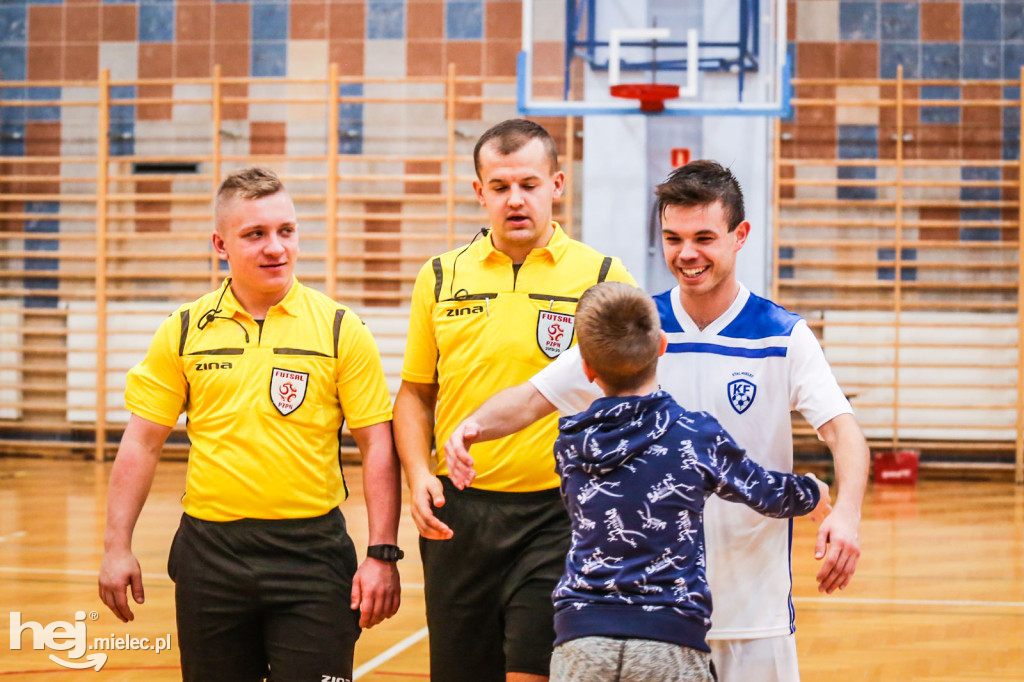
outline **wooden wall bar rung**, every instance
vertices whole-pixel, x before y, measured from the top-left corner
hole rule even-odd
[[[471,190],[473,134],[481,122],[456,117],[485,105],[514,117],[514,78],[464,77],[452,66],[444,77],[360,79],[341,75],[336,66],[323,78],[225,78],[218,67],[208,78],[75,81],[75,101],[25,101],[10,106],[53,106],[97,111],[95,154],[0,156],[1,297],[0,378],[0,410],[25,411],[23,420],[0,420],[0,451],[22,441],[53,454],[92,451],[95,458],[111,457],[120,423],[106,421],[121,411],[123,374],[149,342],[149,322],[217,285],[225,275],[209,246],[212,194],[227,171],[256,162],[274,167],[293,190],[304,241],[299,277],[354,307],[387,345],[386,363],[398,360],[412,285],[421,263],[437,253],[471,241],[488,218]],[[964,426],[963,439],[916,437],[933,426],[919,412],[948,422],[947,394],[964,393],[962,415],[993,414],[992,424],[1009,424],[1006,391],[1017,391],[1019,415],[1024,377],[1011,386],[1001,379],[1024,361],[1011,362],[1020,334],[1020,223],[1022,187],[1020,160],[1002,158],[1002,144],[971,146],[969,158],[924,158],[935,150],[905,114],[920,107],[1019,110],[1021,102],[973,87],[986,83],[910,80],[846,79],[841,84],[876,87],[855,101],[800,97],[804,86],[837,85],[840,81],[797,79],[794,118],[776,125],[773,224],[775,298],[806,318],[866,411],[865,421],[892,431],[871,441],[985,453],[1015,446],[988,436],[985,426]],[[186,154],[162,154],[142,124],[129,141],[110,137],[109,112],[120,105],[205,113],[190,129]],[[820,126],[805,126],[800,113],[812,106],[830,108],[832,120],[872,110],[879,123],[874,158],[836,158],[842,139]],[[297,154],[230,117],[250,106],[298,107],[314,119]],[[423,137],[398,138],[373,123],[408,105],[438,111],[437,123],[422,119]],[[92,357],[95,403],[65,391],[80,360],[72,352]],[[945,83],[962,86],[959,101],[920,98],[918,87]],[[577,123],[569,119],[553,128],[567,160],[575,155]],[[362,137],[347,137],[341,108],[352,105],[363,110]],[[184,97],[143,93],[145,86],[190,86]],[[575,206],[560,202],[555,214],[572,233]],[[195,173],[166,173],[163,163],[194,164]],[[50,430],[68,442],[57,444],[25,435]],[[358,83],[366,87],[359,95],[341,94],[339,86]],[[960,124],[956,145],[966,145],[972,126]],[[132,98],[112,98],[120,86],[135,86]],[[74,411],[96,415],[94,421],[69,421]],[[106,329],[116,321],[117,345],[108,344]],[[76,177],[75,165],[92,170],[89,177]],[[972,349],[976,367],[962,357],[964,348]],[[889,315],[888,329],[879,330],[879,314]],[[168,447],[179,457],[186,451],[180,442]],[[991,81],[1003,87],[1020,87],[1019,81]]]
[[[980,250],[988,252],[1016,252],[1018,247],[1018,241],[997,242],[979,241],[962,242],[952,241],[920,240],[915,244],[920,248],[925,248],[937,250]],[[798,247],[827,247],[836,245],[835,240],[828,240],[805,238],[780,240],[780,245]],[[844,239],[844,246],[861,248],[866,247],[893,246],[892,239]],[[801,227],[829,227],[827,223],[816,221],[801,222],[797,221],[786,221],[784,225],[791,225]]]
[[[778,260],[781,265],[820,268],[835,268],[839,270],[851,270],[872,269],[880,267],[892,267],[893,260],[880,260],[876,258],[861,260],[848,260],[838,263],[832,260],[783,258]],[[1018,265],[1014,263],[964,263],[956,261],[943,262],[939,261],[914,260],[904,262],[905,267],[913,267],[919,272],[932,268],[940,268],[948,272],[949,269],[974,270],[980,271],[1005,270],[1016,272]]]
[[[1024,100],[1004,96],[1010,87],[1020,91],[1024,79],[981,81],[907,79],[899,67],[895,79],[795,79],[794,116],[775,126],[773,291],[778,302],[805,315],[875,445],[887,447],[921,447],[974,454],[981,459],[994,450],[1015,450],[1015,480],[1024,484],[1024,241],[1020,237],[1024,214],[1024,176],[1019,126],[1002,122],[1020,120]],[[924,86],[959,86],[959,97],[934,100],[919,96]],[[854,115],[871,135],[848,140],[842,127],[826,121],[851,121]],[[955,121],[933,126],[923,119],[923,110],[962,112]],[[860,98],[822,97],[823,88],[863,87]],[[978,112],[997,123],[981,125],[967,112]]]

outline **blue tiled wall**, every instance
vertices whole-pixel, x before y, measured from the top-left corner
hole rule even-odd
[[[838,158],[843,159],[863,159],[878,158],[878,127],[871,125],[839,125],[838,130]],[[877,188],[852,185],[838,185],[837,190],[837,199],[871,200],[877,199]],[[877,179],[877,169],[872,166],[840,166],[837,170],[838,179],[871,180]]]
[[[1001,18],[1002,8],[1000,3],[964,3],[962,11],[962,35],[964,41],[997,41],[1002,38],[1001,27],[1006,31],[1007,27]]]
[[[839,28],[841,40],[857,41],[878,40],[878,26],[879,8],[878,3],[870,2],[848,2],[840,4],[839,13]]]
[[[957,103],[950,106],[913,105],[904,124],[913,143],[908,153],[924,158],[948,158],[949,154],[975,152],[971,157],[1000,152],[989,147],[1001,144],[1002,160],[1013,161],[1019,159],[1021,126],[1019,107],[1003,106],[1001,117],[992,122],[990,109],[968,103],[971,98],[997,98],[969,81],[1019,79],[1024,61],[1024,0],[963,0],[939,5],[929,0],[839,0],[829,8],[818,2],[788,0],[796,19],[789,54],[803,54],[802,46],[807,46],[807,53],[821,56],[835,55],[835,62],[796,63],[796,78],[873,78],[876,58],[878,78],[894,80],[901,65],[905,78],[953,81],[949,83],[908,88],[908,96],[925,100],[943,100]],[[879,125],[830,124],[827,116],[809,115],[802,121],[800,114],[783,122],[799,142],[804,124],[808,127],[807,141],[827,139],[825,128],[835,125],[837,159],[873,159],[879,157]],[[960,226],[960,240],[998,240],[1004,238],[1001,208],[967,207],[960,211],[960,219],[975,226]],[[876,166],[838,167],[837,199],[872,201],[878,198],[877,188],[841,184],[845,180],[867,180],[879,177]],[[959,198],[965,202],[1007,201],[1003,189],[965,187]],[[963,168],[962,180],[1001,180],[1001,168]],[[895,267],[878,266],[877,278],[891,280],[896,277]],[[1020,97],[1019,86],[1003,87],[1002,98],[1013,101]],[[895,260],[893,249],[881,249],[877,255],[878,261]],[[916,280],[917,268],[902,267],[901,279]],[[911,261],[918,256],[913,250],[905,250],[901,259]],[[893,121],[879,120],[889,136]],[[780,277],[791,277],[793,269],[782,267]],[[892,148],[887,139],[883,148],[890,155]]]
[[[921,76],[926,79],[955,79],[960,77],[961,71],[961,52],[959,44],[951,43],[924,43],[921,47]]]
[[[251,43],[250,54],[251,64],[250,71],[253,76],[264,77],[282,77],[287,75],[287,42],[289,35],[289,4],[279,1],[273,2],[255,3],[251,5]]]
[[[920,36],[920,22],[918,2],[885,2],[880,5],[880,38],[884,41],[899,41],[918,40]]]
[[[23,4],[0,4],[0,36],[4,43],[24,43],[27,39],[27,7]]]
[[[1020,149],[1020,133],[1021,129],[1020,110],[1016,107],[1005,107],[1002,111],[1002,136],[1003,150],[1002,159],[1007,160],[1018,160]],[[1003,90],[1003,97],[1007,99],[1016,100],[1020,98],[1020,88],[1016,86],[1005,86]]]
[[[922,123],[947,124],[955,124],[960,122],[960,108],[955,106],[936,106],[932,107],[922,106],[920,110],[920,119]],[[921,99],[950,100],[956,100],[960,98],[961,90],[959,86],[951,86],[942,85],[938,86],[921,86]]]
[[[990,31],[990,29],[983,28],[979,25],[995,20],[1002,29],[1000,37],[998,30],[993,40],[997,40],[1001,37],[1005,41],[1024,41],[1024,4],[1010,0],[1001,7],[1001,22],[996,15],[994,6],[985,15],[972,22],[975,31]],[[986,3],[986,6],[991,6],[997,3]]]
[[[130,100],[136,98],[136,88],[132,86],[112,86],[110,94],[112,104],[111,109],[109,128],[109,152],[111,156],[128,156],[134,154],[135,128],[135,105],[115,103],[120,100]]]
[[[962,70],[964,78],[972,80],[985,79],[996,79],[1001,78],[1001,49],[999,43],[964,43],[963,60]]]
[[[59,203],[45,201],[43,202],[25,202],[25,213],[42,215],[39,219],[30,219],[25,221],[25,232],[35,234],[55,234],[59,232],[59,220],[55,217],[59,212]],[[56,271],[59,267],[59,259],[51,257],[25,257],[24,262],[25,270]],[[26,238],[24,242],[25,250],[29,252],[56,252],[60,246],[56,239],[36,238]],[[27,277],[23,279],[25,289],[44,291],[55,290],[60,286],[57,277]],[[24,302],[27,307],[57,307],[57,296],[31,295],[25,297]]]
[[[29,121],[60,121],[60,107],[52,105],[25,107],[25,118]],[[45,101],[53,102],[61,99],[61,87],[30,87],[25,89],[28,100]]]
[[[25,124],[23,120],[22,122],[0,123],[0,155],[7,156],[23,156],[25,152]]]
[[[251,9],[251,23],[252,29],[251,34],[253,41],[270,40],[288,40],[289,8],[288,3],[276,3],[274,4],[252,4]]]
[[[445,18],[446,38],[456,40],[478,40],[483,38],[483,5],[482,0],[447,0],[445,4]]]
[[[262,77],[281,77],[287,75],[287,42],[282,40],[253,40],[250,48],[251,72],[253,76]]]
[[[27,8],[24,3],[16,4],[2,3],[0,7],[0,76],[4,80],[24,80],[27,74],[26,65],[27,43]]]
[[[885,42],[879,45],[879,77],[890,79],[896,78],[898,66],[903,65],[903,78],[919,78],[921,73],[920,60],[920,44],[915,42]]]
[[[364,109],[362,102],[354,102],[342,100],[339,104],[339,153],[346,154],[362,154]],[[339,84],[339,97],[361,97],[364,92],[362,83]]]
[[[921,10],[931,2],[893,2],[886,0],[838,0],[838,42],[877,42],[879,51],[879,78],[895,78],[897,65],[902,64],[906,78],[1019,78],[1021,67],[1024,63],[1024,2],[1017,0],[978,2],[974,0],[962,0],[960,4],[960,33],[956,38],[950,37],[941,42],[924,34]]]
[[[405,3],[401,0],[367,0],[367,14],[366,18],[367,38],[372,39],[403,39],[405,35]]]
[[[909,267],[901,262],[900,277],[901,281],[915,281],[917,278],[917,267]],[[895,267],[881,266],[877,268],[877,276],[878,280],[895,281]],[[879,261],[895,261],[895,249],[890,247],[881,247],[877,249],[877,257]],[[917,257],[917,250],[913,248],[904,248],[900,250],[902,255],[901,261],[914,261]]]
[[[1000,187],[962,187],[960,193],[960,199],[964,201],[998,201],[1002,199]],[[1001,229],[997,227],[963,227],[960,231],[960,239],[964,241],[997,241],[1001,239]],[[963,208],[960,212],[961,220],[967,222],[976,222],[999,221],[1002,217],[1000,208]],[[997,181],[1002,179],[1001,169],[997,167],[963,167],[961,171],[961,178],[966,181],[976,180]]]
[[[148,4],[143,0],[139,7],[138,16],[138,36],[140,42],[172,42],[175,37],[175,6],[171,3],[152,4],[155,0]]]
[[[794,276],[794,269],[792,265],[779,265],[778,270],[778,276],[782,279],[792,279]],[[780,260],[793,258],[795,253],[794,247],[790,246],[780,246],[778,249],[778,257]]]

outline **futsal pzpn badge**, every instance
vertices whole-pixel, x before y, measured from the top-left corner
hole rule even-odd
[[[566,314],[547,311],[539,311],[537,326],[537,343],[544,354],[550,358],[555,358],[570,347],[573,338],[574,328],[574,316]]]
[[[270,398],[275,407],[282,415],[286,416],[297,409],[302,403],[305,397],[308,384],[309,373],[273,368],[270,389]]]
[[[727,387],[730,404],[737,413],[742,414],[751,406],[756,394],[756,385],[745,379],[738,379],[730,382]]]

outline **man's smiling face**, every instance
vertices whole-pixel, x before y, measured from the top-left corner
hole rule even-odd
[[[737,254],[742,247],[749,232],[749,223],[743,221],[733,231],[729,232],[726,214],[721,201],[709,205],[695,206],[669,205],[665,207],[662,217],[662,238],[666,264],[680,285],[681,295],[688,297],[700,297],[715,293],[724,287],[730,286],[735,279],[735,269]]]
[[[232,279],[232,289],[240,301],[244,299],[279,302],[290,288],[298,252],[298,227],[293,203],[287,192],[283,190],[274,194],[251,200],[235,197],[222,201],[217,208],[217,225],[213,237],[213,243],[219,257],[229,263]]]

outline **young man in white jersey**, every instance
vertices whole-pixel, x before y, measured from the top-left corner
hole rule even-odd
[[[800,317],[748,291],[735,277],[736,256],[752,229],[744,218],[742,192],[732,173],[713,161],[697,161],[675,170],[657,189],[666,263],[679,285],[655,298],[669,345],[657,368],[661,387],[691,409],[709,411],[763,467],[792,472],[791,410],[799,410],[827,444],[834,457],[838,488],[834,511],[820,526],[814,556],[824,561],[817,577],[820,592],[846,588],[855,570],[860,552],[858,531],[869,458],[867,443],[813,333]],[[740,506],[710,499],[706,508],[707,571],[715,603],[714,622],[708,637],[720,681],[792,682],[799,679],[794,632],[790,563],[791,526],[788,520],[766,519]],[[458,427],[444,448],[453,484],[466,486],[475,476],[468,445],[507,434],[556,409],[564,415],[582,411],[600,394],[584,375],[575,348],[527,382],[496,394]]]

